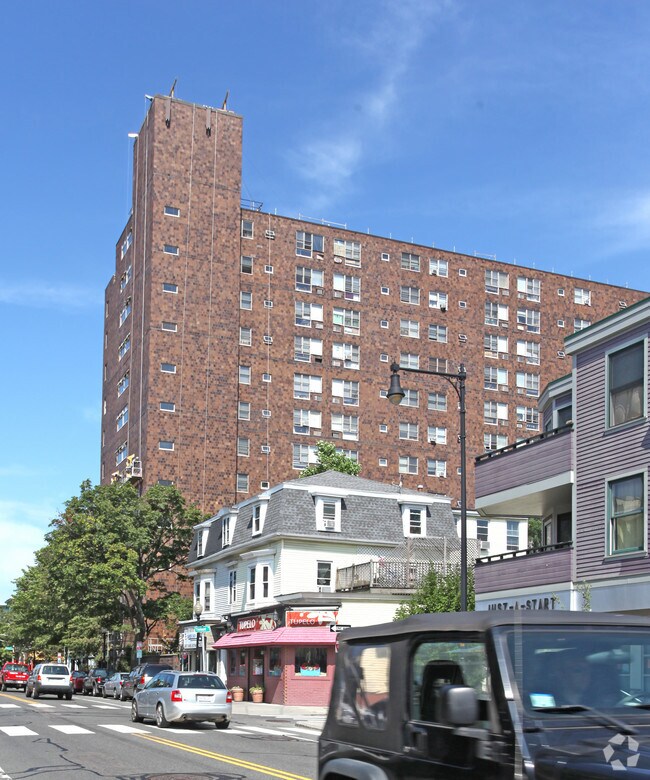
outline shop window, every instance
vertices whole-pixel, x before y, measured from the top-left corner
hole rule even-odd
[[[282,671],[281,656],[280,649],[272,647],[269,652],[269,667],[268,672],[269,676],[281,676]]]
[[[302,676],[320,676],[326,674],[327,668],[327,649],[324,647],[313,647],[297,647],[295,653],[295,673]]]

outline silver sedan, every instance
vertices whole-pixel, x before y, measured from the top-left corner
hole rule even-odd
[[[122,686],[123,681],[128,678],[129,674],[126,672],[117,672],[105,680],[102,690],[102,696],[105,698],[111,696],[115,699],[119,699],[121,694]]]
[[[223,682],[216,674],[205,672],[178,672],[167,670],[161,672],[151,679],[144,688],[136,693],[132,702],[131,721],[140,722],[147,718],[155,720],[158,727],[163,728],[175,723],[190,721],[213,721],[218,729],[225,729],[229,726],[232,714],[232,695]]]

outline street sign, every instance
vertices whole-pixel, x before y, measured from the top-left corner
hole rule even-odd
[[[352,627],[351,625],[347,624],[330,624],[330,631],[333,632],[337,633],[343,631]]]
[[[137,659],[141,659],[142,657],[142,651],[143,650],[140,649],[136,650],[136,657]]]
[[[8,652],[12,652],[14,649],[14,647],[12,646],[5,646],[4,650]]]
[[[194,631],[197,633],[209,633],[211,629],[210,630],[210,626],[206,625],[198,625],[194,627]]]

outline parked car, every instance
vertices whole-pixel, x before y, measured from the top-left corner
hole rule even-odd
[[[84,681],[87,675],[84,671],[80,670],[76,670],[72,672],[71,679],[73,689],[73,693],[83,693],[84,687]]]
[[[0,687],[3,692],[11,688],[25,689],[29,673],[29,669],[27,664],[14,662],[5,662],[0,671]]]
[[[116,699],[120,698],[123,681],[128,678],[129,674],[125,672],[115,672],[112,676],[105,680],[102,691],[102,696],[105,698],[111,696]]]
[[[104,683],[109,675],[108,671],[103,668],[96,668],[90,671],[84,680],[83,687],[83,694],[86,695],[100,696],[102,692]]]
[[[128,699],[132,699],[137,691],[145,687],[148,682],[161,671],[170,670],[173,668],[168,664],[145,663],[137,666],[132,669],[128,677],[123,683],[121,691],[120,700],[125,701]]]
[[[184,722],[213,721],[218,729],[226,729],[230,724],[232,713],[232,695],[223,682],[216,674],[208,672],[181,672],[171,670],[161,672],[151,679],[142,690],[137,691],[133,699],[131,710],[131,721],[142,722],[145,718],[154,719],[158,727],[163,728],[175,723]]]
[[[57,695],[60,700],[64,697],[68,700],[72,699],[73,692],[71,680],[71,673],[67,665],[55,663],[39,663],[34,667],[27,680],[25,691],[26,696],[36,699],[45,694]]]

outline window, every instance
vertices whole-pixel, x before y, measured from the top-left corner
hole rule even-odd
[[[342,455],[348,458],[358,464],[358,452],[359,451],[337,446],[335,450],[337,454]]]
[[[317,590],[321,592],[332,592],[332,562],[326,561],[317,561]]]
[[[273,301],[269,299],[265,299],[263,302],[264,309],[265,308],[273,308]]]
[[[272,376],[270,373],[264,372],[262,375],[262,382],[271,382],[272,380]]]
[[[518,309],[517,314],[517,325],[520,330],[524,329],[529,332],[534,333],[540,333],[540,312],[536,310],[526,309]]]
[[[119,319],[119,326],[121,327],[131,313],[131,298],[127,298],[120,312]]]
[[[477,518],[477,540],[487,542],[489,535],[488,526],[489,528],[489,523],[488,519],[484,518]]]
[[[358,345],[343,343],[334,343],[332,346],[332,351],[333,365],[337,366],[337,361],[346,368],[353,369],[359,369],[360,365],[360,348]]]
[[[116,453],[116,465],[120,465],[127,457],[127,442],[124,442],[117,448]]]
[[[240,261],[240,267],[241,273],[246,274],[253,274],[253,258],[250,256],[241,256]]]
[[[379,458],[378,461],[378,465],[381,467],[387,467],[388,463],[387,459],[385,458]]]
[[[419,427],[417,423],[403,422],[399,422],[399,438],[409,440],[419,440]]]
[[[386,262],[390,261],[390,254],[385,252],[382,252],[381,255],[381,260]]]
[[[448,362],[446,358],[430,357],[428,361],[428,370],[430,371],[448,373]]]
[[[248,457],[250,454],[250,439],[246,437],[237,437],[237,456]]]
[[[422,507],[403,507],[404,533],[405,536],[421,536],[426,535],[426,509]]]
[[[161,372],[166,373],[170,373],[175,374],[177,369],[175,364],[167,363],[168,362],[165,362],[161,363]]]
[[[420,360],[419,355],[411,353],[400,353],[400,360],[399,362],[400,368],[412,368],[417,369],[419,368]]]
[[[159,443],[159,448],[160,450],[169,451],[173,451],[174,449],[174,442],[169,440],[160,440]]]
[[[273,342],[273,338],[272,336],[268,334],[264,334],[263,337],[263,343],[267,345],[271,345]]]
[[[487,293],[498,294],[509,290],[509,276],[507,273],[503,273],[493,270],[485,270],[485,289]]]
[[[558,319],[557,322],[557,326],[561,328],[564,328],[565,326],[565,320],[563,319]]]
[[[359,417],[355,415],[351,415],[332,413],[331,426],[333,434],[339,433],[340,438],[350,440],[358,440],[359,434]]]
[[[508,323],[508,306],[491,301],[486,301],[485,306],[485,319],[484,321],[486,325],[496,326],[502,323]]]
[[[591,306],[591,292],[584,288],[574,288],[574,302],[579,305],[584,305]]]
[[[131,334],[129,333],[121,343],[118,349],[118,359],[121,360],[126,354],[129,350],[131,345]]]
[[[519,521],[507,521],[506,538],[507,550],[511,551],[519,549]]]
[[[540,375],[526,372],[516,372],[516,383],[518,391],[532,397],[538,397],[540,388]]]
[[[315,252],[322,253],[324,248],[324,241],[323,236],[302,231],[296,231],[296,254],[305,257],[312,257],[312,253]]]
[[[315,505],[316,527],[318,531],[340,532],[341,528],[341,499],[327,496],[315,496]]]
[[[273,274],[274,272],[273,266],[271,265],[265,265],[264,269],[266,274]]]
[[[320,323],[322,328],[323,316],[323,306],[319,304],[313,304],[301,301],[296,301],[294,305],[295,313],[295,325],[303,327],[310,327],[314,326],[318,327],[317,323]]]
[[[444,277],[448,277],[448,261],[440,259],[430,258],[429,261],[429,274]]]
[[[540,302],[541,282],[538,280],[526,277],[518,277],[517,283],[518,297],[531,301]]]
[[[574,318],[574,332],[580,331],[588,327],[592,324],[590,320],[583,319],[579,318]]]
[[[203,599],[204,611],[210,612],[211,608],[211,584],[208,580],[204,584],[204,594]]]
[[[252,292],[242,291],[240,293],[240,309],[251,310],[252,308]]]
[[[293,444],[293,454],[292,467],[295,469],[304,469],[311,463],[317,462],[317,458],[315,446],[311,445]]]
[[[448,307],[448,297],[447,293],[445,293],[434,291],[429,292],[429,307],[432,308],[438,309],[442,311],[446,311]]]
[[[128,405],[126,405],[120,412],[117,416],[116,421],[116,430],[119,431],[128,421]]]
[[[419,391],[414,389],[406,389],[404,397],[401,402],[401,405],[404,406],[417,408],[419,405]]]
[[[295,271],[295,289],[299,291],[311,293],[314,286],[315,287],[323,288],[323,273],[321,270],[317,270],[306,267],[298,266]]]
[[[430,324],[428,327],[428,339],[440,343],[447,343],[448,339],[448,330],[446,326],[436,325]]]
[[[241,234],[242,238],[252,239],[254,235],[254,228],[253,221],[246,219],[242,219],[241,226]]]
[[[159,405],[159,409],[162,411],[169,412],[175,412],[175,403],[173,402],[161,401]]]
[[[441,478],[446,478],[447,474],[447,464],[445,460],[431,458],[427,458],[427,475],[429,476]]]
[[[296,647],[295,654],[295,665],[294,670],[296,675],[326,675],[327,669],[326,661],[327,659],[327,647],[310,646],[304,647]]]
[[[127,371],[122,377],[119,381],[117,387],[117,392],[119,398],[129,386],[130,382],[130,373]]]
[[[383,424],[383,423],[379,425],[379,432],[382,433],[387,433],[389,429],[387,424]]]
[[[266,565],[261,565],[262,579],[262,598],[268,599],[270,594],[270,566]]]
[[[493,451],[507,446],[507,436],[502,434],[484,433],[483,437],[484,447],[485,451]]]
[[[389,295],[390,293],[390,288],[387,286],[381,286],[380,291],[382,295]]]
[[[380,320],[380,327],[384,329],[388,329],[389,325],[389,322],[386,320]]]
[[[251,380],[251,370],[250,366],[244,366],[240,365],[238,369],[239,374],[238,375],[238,380],[240,384],[250,384]]]
[[[427,439],[429,443],[433,443],[437,444],[446,445],[447,443],[447,430],[445,427],[435,426],[428,426],[427,435]]]
[[[250,402],[244,402],[240,401],[238,404],[238,419],[243,420],[250,420],[251,406]]]
[[[358,335],[360,328],[360,311],[349,310],[341,308],[333,308],[333,319],[334,331],[343,329],[343,332],[353,335]]]
[[[132,267],[133,266],[129,265],[124,272],[121,277],[120,282],[120,290],[123,291],[126,287],[131,278],[132,274]]]
[[[407,270],[416,271],[420,271],[420,257],[419,255],[407,252],[402,252],[401,257],[401,268]]]
[[[240,345],[247,346],[252,346],[252,328],[248,327],[240,327],[239,332],[239,341]]]
[[[493,401],[484,401],[484,422],[491,425],[506,424],[508,417],[508,408],[506,403],[501,403]]]
[[[524,427],[528,430],[539,431],[539,413],[537,409],[521,406],[517,406],[516,411],[518,427]]]
[[[343,404],[359,406],[359,382],[350,380],[332,379],[332,395],[333,399],[342,399]]]
[[[347,265],[360,265],[360,260],[361,246],[359,242],[335,238],[333,241],[333,254],[336,256],[345,258]]]
[[[322,359],[322,339],[299,336],[294,336],[294,360],[304,362],[311,362],[312,356],[319,363]]]
[[[508,337],[504,336],[490,335],[484,335],[484,355],[487,357],[497,358],[501,355],[505,357],[508,353]]]
[[[176,294],[178,293],[178,287],[176,284],[170,283],[164,283],[163,282],[162,287],[163,292],[167,293]]]
[[[614,555],[639,551],[645,548],[644,491],[644,480],[643,475],[635,475],[608,482],[608,489],[609,555]]]
[[[609,427],[620,425],[641,418],[645,415],[645,404],[644,389],[645,385],[644,368],[645,342],[642,341],[608,354]]]
[[[313,375],[299,374],[294,374],[294,398],[308,399],[312,398],[312,394],[322,394],[322,377]],[[312,400],[321,400],[315,398]]]
[[[249,493],[249,474],[237,473],[236,478],[236,488],[237,492]]]
[[[256,591],[256,568],[257,567],[253,566],[248,569],[248,601],[255,601]]]
[[[534,365],[540,365],[540,349],[541,345],[539,343],[522,340],[517,340],[517,355],[520,362],[524,361],[529,364]]]
[[[163,252],[166,254],[177,256],[179,255],[179,247],[174,245],[164,244],[163,247]]]
[[[230,604],[236,603],[237,578],[237,574],[236,570],[231,570],[229,573],[229,577],[228,600]],[[230,542],[229,541],[223,546],[227,546]],[[224,522],[226,519],[224,517]]]
[[[322,412],[306,409],[294,409],[293,414],[293,430],[294,434],[306,435],[313,434],[317,431],[320,433],[322,426]]]
[[[447,398],[446,394],[438,392],[429,392],[428,395],[427,409],[432,411],[447,412]]]
[[[399,456],[399,473],[406,474],[418,474],[418,457],[403,456]]]
[[[164,206],[164,214],[168,216],[179,217],[180,215],[180,208],[168,205]]]
[[[403,336],[413,338],[419,338],[419,322],[411,320],[401,319],[400,322],[400,335]]]
[[[333,275],[333,288],[335,297],[342,297],[347,300],[356,301],[360,301],[360,278],[337,273]]]
[[[402,285],[400,288],[400,301],[403,302],[415,305],[420,305],[420,289],[416,287]]]
[[[126,253],[132,244],[133,240],[133,236],[131,230],[127,235],[121,246],[121,259],[123,259]]]

